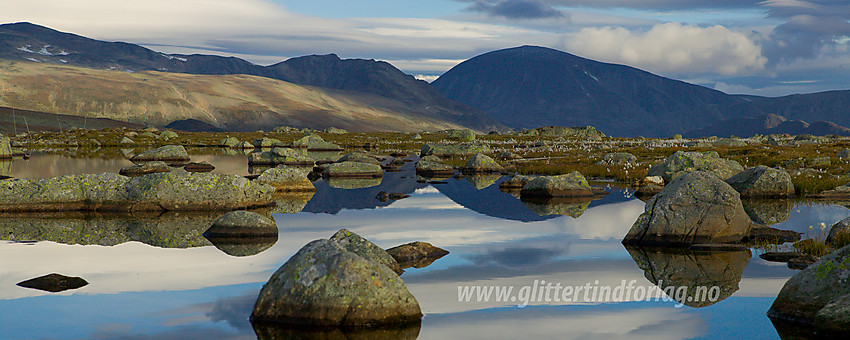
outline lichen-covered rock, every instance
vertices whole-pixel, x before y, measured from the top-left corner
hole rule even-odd
[[[521,159],[524,158],[520,155],[513,152],[510,152],[506,151],[495,155],[495,158],[503,160],[508,160]]]
[[[268,205],[273,204],[272,195],[274,188],[260,184],[253,184],[242,176],[205,173],[170,172],[152,174],[131,178],[112,173],[72,175],[43,179],[14,179],[0,182],[0,197],[4,198],[0,205],[0,211],[60,211],[79,210],[134,211],[157,210],[229,210]]]
[[[713,151],[703,152],[690,152],[678,151],[666,159],[663,163],[651,167],[648,173],[649,176],[660,176],[668,183],[673,179],[686,173],[697,171],[705,171],[714,174],[724,180],[744,170],[738,162],[724,159],[719,157],[718,153]]]
[[[255,148],[253,144],[246,141],[244,141],[238,144],[237,144],[235,148],[244,150],[249,149],[253,149]]]
[[[316,191],[315,187],[307,177],[307,171],[300,168],[296,168],[283,165],[264,171],[255,181],[258,183],[270,185],[276,188],[277,191]]]
[[[165,162],[159,161],[154,161],[132,166],[124,167],[120,169],[119,174],[125,176],[140,176],[155,173],[170,172],[171,170]]]
[[[349,161],[356,162],[373,164],[380,165],[381,163],[374,157],[361,152],[353,152],[340,157],[336,162],[344,162]]]
[[[527,184],[537,176],[519,175],[515,175],[508,180],[501,183],[498,188],[508,190],[520,190]]]
[[[823,257],[815,263],[809,266],[789,279],[781,290],[767,314],[771,319],[799,323],[805,325],[814,325],[816,330],[848,334],[848,314],[840,315],[841,311],[847,311],[850,307],[850,301],[847,297],[850,293],[850,246],[846,246]]]
[[[348,162],[337,163],[329,164],[322,173],[322,177],[335,177],[358,178],[375,178],[383,176],[383,171],[380,165],[348,161]]]
[[[342,229],[331,238],[313,241],[303,247],[275,272],[262,289],[254,306],[251,316],[251,322],[266,322],[320,326],[358,326],[390,324],[402,324],[420,321],[422,314],[418,303],[396,272],[385,263],[393,263],[400,269],[394,259],[376,245],[349,231]]]
[[[426,242],[417,241],[390,248],[385,251],[396,260],[402,269],[411,267],[418,268],[422,268],[426,267],[438,259],[450,253],[443,249]]]
[[[219,142],[219,146],[221,147],[230,148],[234,148],[238,146],[241,143],[237,138],[233,137],[226,137]]]
[[[189,156],[183,145],[169,145],[154,149],[145,151],[130,158],[131,161],[136,162],[162,161],[167,162],[180,162],[189,161]]]
[[[850,217],[848,217],[832,225],[826,239],[826,244],[834,244],[840,240],[845,241],[850,240]]]
[[[279,146],[283,145],[282,144],[280,140],[266,137],[264,137],[259,139],[255,139],[252,144],[257,148],[271,148]]]
[[[449,138],[464,141],[470,142],[475,140],[476,139],[476,135],[473,131],[466,129],[462,130],[450,130],[449,133]]]
[[[305,148],[309,150],[320,151],[340,151],[344,149],[339,146],[326,141],[318,135],[314,134],[309,134],[291,143],[292,148]]]
[[[745,170],[725,180],[729,184],[742,195],[740,197],[788,197],[794,195],[795,191],[790,175],[786,171],[761,165]]]
[[[159,136],[159,138],[166,140],[175,138],[179,137],[178,134],[173,131],[167,130],[165,131],[163,131]]]
[[[477,153],[468,160],[465,165],[460,168],[461,172],[468,173],[486,173],[501,172],[506,169],[494,160],[488,156],[480,153]]]
[[[358,189],[374,187],[381,185],[382,181],[382,178],[358,178],[336,177],[331,177],[322,179],[332,188],[341,189]]]
[[[312,166],[316,161],[300,151],[290,148],[274,148],[271,150],[258,153],[253,153],[249,155],[249,165],[281,165],[304,166]]]
[[[227,213],[213,222],[212,226],[204,232],[203,236],[209,238],[257,237],[274,236],[278,236],[278,229],[274,220],[254,212],[241,210],[237,211],[232,211]]]
[[[329,127],[324,130],[325,133],[334,134],[344,134],[348,133],[348,131],[344,129],[333,127]]]
[[[473,155],[477,153],[486,153],[490,151],[490,147],[485,144],[469,144],[457,145],[443,144],[429,143],[422,146],[420,153],[420,157],[431,155],[442,157],[449,157]]]
[[[538,176],[527,183],[521,190],[521,196],[526,197],[592,197],[594,195],[586,179],[579,172],[575,171],[569,174],[554,176]]]
[[[8,137],[1,135],[0,136],[0,159],[8,159],[13,157],[13,154],[11,146],[11,139]]]
[[[703,243],[737,243],[747,236],[752,226],[752,222],[744,210],[738,192],[714,175],[700,170],[677,177],[659,193],[647,202],[644,213],[640,215],[624,239],[623,244],[648,245],[681,246]]]

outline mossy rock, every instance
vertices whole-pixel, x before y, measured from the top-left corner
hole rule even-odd
[[[538,176],[527,183],[521,190],[521,196],[526,197],[593,197],[594,195],[585,177],[575,170],[574,172],[567,174],[555,176]]]

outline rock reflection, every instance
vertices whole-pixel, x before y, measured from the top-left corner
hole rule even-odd
[[[63,275],[61,274],[53,273],[50,274],[20,282],[16,285],[22,287],[41,290],[54,293],[81,288],[89,284],[87,281],[79,277],[72,277]]]
[[[278,241],[278,236],[276,235],[272,237],[261,236],[257,237],[210,237],[209,240],[216,248],[228,255],[236,257],[243,257],[256,255],[272,247]]]
[[[0,214],[0,239],[19,242],[34,241],[49,241],[66,244],[114,246],[123,243],[135,241],[162,248],[183,248],[207,246],[212,244],[201,235],[222,213],[165,212],[161,214],[153,213],[118,214],[77,212],[49,213],[12,213]]]
[[[669,296],[679,302],[690,307],[699,308],[709,306],[727,298],[738,290],[743,272],[751,257],[751,250],[718,252],[693,251],[684,249],[670,248],[649,248],[626,246],[628,252],[649,281],[663,290],[670,288],[687,287],[686,296]],[[704,298],[702,293],[697,293],[713,287],[718,287],[720,291],[716,299]]]
[[[794,205],[794,201],[790,199],[754,199],[742,199],[743,208],[753,222],[764,225],[771,225],[781,223],[787,221],[790,217],[791,211]]]
[[[528,209],[540,216],[555,215],[564,215],[576,218],[580,217],[586,210],[593,198],[580,197],[568,198],[569,197],[553,198],[527,197],[523,197],[521,201]]]
[[[417,322],[411,324],[386,327],[337,328],[335,327],[315,328],[311,327],[302,327],[291,325],[284,325],[260,323],[254,323],[253,326],[258,339],[264,340],[271,339],[279,340],[284,339],[349,340],[393,340],[397,339],[402,340],[412,340],[418,338],[421,327],[421,323]]]
[[[497,182],[502,176],[499,174],[478,174],[474,175],[470,175],[465,177],[466,181],[476,189],[481,190],[489,187]]]
[[[274,194],[273,198],[276,203],[274,207],[270,208],[269,212],[273,213],[294,214],[302,211],[315,194],[315,192],[278,192]]]
[[[324,179],[331,188],[344,189],[355,189],[368,188],[375,187],[381,185],[382,179],[380,178],[328,178]]]

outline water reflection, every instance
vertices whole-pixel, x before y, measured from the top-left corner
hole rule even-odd
[[[318,328],[291,326],[260,323],[254,323],[253,327],[258,339],[265,340],[308,339],[323,340],[346,339],[359,340],[380,340],[384,339],[389,340],[393,339],[404,340],[414,340],[418,338],[421,327],[421,323],[408,324],[403,326],[372,328],[365,327],[357,328],[338,328],[332,327],[322,328]]]
[[[791,211],[794,205],[794,200],[790,199],[742,199],[743,207],[747,214],[753,222],[764,225],[773,225],[787,221],[790,217]]]
[[[686,287],[687,295],[668,295],[684,305],[698,308],[712,305],[729,297],[738,290],[744,269],[751,258],[750,250],[741,251],[707,252],[670,248],[647,248],[626,246],[627,250],[634,260],[638,267],[644,270],[645,276],[648,280],[666,292],[672,287],[674,291],[680,287]],[[716,298],[704,298],[700,292],[702,288],[706,294],[712,287],[719,287],[719,293]]]
[[[169,248],[183,248],[207,246],[211,245],[201,234],[209,228],[213,221],[222,215],[222,212],[201,213],[185,212],[119,214],[75,212],[49,213],[40,212],[38,213],[8,213],[0,214],[0,240],[23,242],[34,241],[49,241],[65,244],[94,245],[110,246],[135,241],[158,247]]]
[[[526,197],[521,199],[522,203],[530,210],[540,216],[555,215],[564,215],[576,218],[580,217],[586,210],[592,200],[591,198],[568,198],[564,197],[554,198]]]

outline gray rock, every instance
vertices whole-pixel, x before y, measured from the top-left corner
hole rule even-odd
[[[847,296],[850,295],[850,246],[846,246],[825,256],[792,277],[787,281],[781,290],[767,314],[773,320],[797,322],[803,324],[813,324],[816,329],[820,330],[840,332],[847,332],[847,313],[838,316],[837,312],[846,311],[850,306]]]
[[[348,161],[348,162],[337,163],[329,164],[322,173],[324,178],[333,177],[360,178],[377,178],[383,176],[383,171],[380,165]]]
[[[184,162],[190,160],[188,153],[182,145],[169,145],[154,149],[145,151],[130,158],[131,161],[136,162],[162,161],[167,162]]]
[[[537,176],[515,175],[508,180],[501,183],[498,188],[508,190],[520,190],[527,184]]]
[[[554,176],[539,176],[533,179],[521,189],[521,196],[526,197],[590,197],[594,196],[591,188],[584,177],[579,172],[575,171],[569,174]]]
[[[717,152],[712,151],[704,152],[691,152],[677,151],[666,159],[663,163],[651,167],[648,173],[649,176],[661,176],[668,184],[672,179],[687,173],[697,171],[706,171],[714,174],[724,180],[744,170],[738,162],[720,158]]]
[[[506,169],[494,160],[488,156],[480,153],[477,153],[467,161],[467,162],[464,166],[460,168],[461,172],[466,173],[486,173],[501,172]]]
[[[495,158],[503,160],[508,160],[521,159],[524,158],[520,155],[512,152],[507,152],[507,151],[495,155]]]
[[[278,229],[274,220],[254,212],[239,210],[241,211],[232,211],[227,213],[215,221],[210,228],[205,231],[203,236],[209,239],[213,238],[254,237],[278,236]]]
[[[164,131],[159,135],[159,138],[166,140],[175,138],[179,137],[178,134],[172,131],[168,130]]]
[[[139,165],[124,167],[120,169],[119,174],[125,176],[140,176],[155,173],[171,172],[171,170],[165,162],[158,161],[144,163]]]
[[[257,183],[270,185],[276,188],[277,191],[316,191],[315,187],[307,177],[307,171],[297,168],[282,165],[277,167],[266,170],[255,180]]]
[[[341,230],[330,239],[313,241],[303,247],[275,272],[262,289],[252,311],[250,321],[322,326],[359,326],[418,322],[422,316],[419,305],[402,280],[385,262],[398,264],[383,250],[359,236],[346,230]]]
[[[125,145],[135,145],[135,141],[127,137],[123,137],[120,141],[119,143]]]
[[[847,242],[850,238],[850,217],[848,217],[832,225],[826,239],[826,244],[835,244],[838,242]],[[847,244],[841,244],[842,247]]]
[[[824,167],[829,166],[831,165],[831,161],[829,157],[819,157],[809,160],[807,163],[808,166],[813,167]]]
[[[422,268],[426,267],[438,259],[450,253],[443,249],[436,247],[429,243],[417,241],[397,246],[386,250],[389,255],[395,259],[402,269],[407,268]]]
[[[315,162],[315,160],[304,154],[301,151],[289,148],[274,148],[271,150],[258,153],[253,153],[249,155],[249,165],[281,165],[304,166],[312,166]]]
[[[335,177],[328,178],[323,179],[330,187],[340,189],[357,189],[375,187],[381,185],[382,181],[382,178],[357,178]]]
[[[265,137],[264,137],[260,139],[255,139],[252,144],[254,147],[259,148],[271,148],[275,147],[282,146],[281,140]]]
[[[81,210],[157,211],[166,210],[230,210],[269,205],[273,203],[272,196],[274,188],[260,184],[253,184],[242,176],[205,173],[170,172],[151,174],[139,177],[130,178],[113,173],[70,175],[44,179],[17,179],[0,182],[0,194],[4,199],[0,206],[0,211],[58,211]]]
[[[842,160],[845,160],[850,159],[850,149],[846,148],[843,148],[837,155],[837,157]]]
[[[314,134],[309,134],[291,143],[292,148],[305,148],[312,151],[340,151],[344,149],[339,146],[325,141],[321,136]]]
[[[416,163],[416,173],[424,176],[428,176],[432,177],[437,176],[450,176],[454,175],[455,171],[454,167],[444,164],[426,160],[421,160]]]
[[[640,215],[624,239],[623,244],[648,245],[681,246],[703,243],[738,243],[749,234],[752,224],[742,205],[739,194],[729,185],[710,173],[698,171],[677,177],[659,193],[647,202],[644,213]]]
[[[253,149],[255,148],[253,144],[246,141],[243,141],[235,146],[235,148],[244,150],[249,149]]]
[[[476,136],[475,132],[474,132],[470,130],[466,129],[464,130],[450,130],[449,134],[449,138],[464,141],[471,142],[475,140]]]
[[[219,146],[222,147],[231,148],[235,148],[241,143],[237,138],[233,137],[228,137],[223,139],[219,142]]]
[[[324,130],[325,133],[334,134],[344,134],[348,133],[348,131],[344,129],[333,127],[329,127]]]
[[[733,188],[741,194],[741,197],[788,197],[794,195],[795,191],[790,175],[786,171],[759,165],[759,166],[745,170],[727,179],[726,183],[730,184]]]

